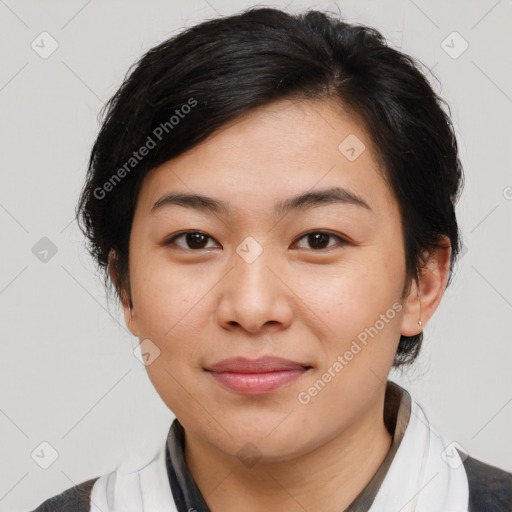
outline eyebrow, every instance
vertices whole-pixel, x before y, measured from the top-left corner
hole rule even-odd
[[[296,211],[303,210],[325,205],[336,204],[353,205],[362,207],[372,212],[372,210],[368,203],[354,193],[341,187],[334,187],[326,189],[306,192],[282,201],[276,204],[274,208],[274,215],[279,216],[283,216],[292,211]],[[200,210],[217,214],[229,214],[231,210],[228,203],[204,195],[183,193],[168,193],[157,200],[151,209],[151,215],[165,207],[178,206]]]

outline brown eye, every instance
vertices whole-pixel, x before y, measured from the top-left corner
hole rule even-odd
[[[337,244],[329,245],[329,239],[336,239],[340,241],[342,246],[347,243],[345,239],[338,235],[329,232],[321,231],[312,231],[302,236],[299,240],[306,239],[307,243],[309,244],[311,249],[319,251],[320,250],[328,249],[335,246]]]
[[[199,250],[207,248],[206,246],[208,239],[213,239],[209,236],[204,233],[196,231],[190,231],[186,232],[183,232],[170,238],[164,245],[176,245],[181,248],[186,249],[195,250]],[[184,240],[184,245],[177,244],[176,241],[181,239]]]

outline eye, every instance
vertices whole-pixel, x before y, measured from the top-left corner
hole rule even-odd
[[[312,249],[317,251],[334,247],[336,244],[328,246],[328,242],[329,238],[333,238],[338,239],[341,243],[341,245],[345,245],[349,242],[342,237],[333,233],[325,231],[312,231],[302,236],[299,240],[306,239],[306,242],[310,244]]]
[[[164,245],[176,245],[182,249],[191,250],[200,250],[209,248],[207,245],[208,239],[213,240],[213,238],[203,232],[197,231],[186,231],[173,236],[164,243]],[[342,236],[326,231],[312,231],[303,235],[298,239],[299,241],[305,239],[306,243],[310,244],[310,248],[316,251],[319,251],[332,248],[336,246],[336,244],[329,244],[329,239],[336,239],[339,241],[339,245],[344,245],[348,243]],[[181,244],[175,242],[181,239],[183,240]],[[298,247],[301,248],[309,248],[307,247]]]
[[[208,238],[213,240],[210,236],[198,231],[186,231],[173,236],[165,242],[165,245],[176,245],[181,248],[186,249],[199,250],[208,248],[204,245],[206,245]],[[184,239],[185,246],[175,243],[178,239]]]

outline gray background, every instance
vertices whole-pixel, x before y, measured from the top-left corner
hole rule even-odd
[[[0,511],[26,510],[71,486],[114,469],[117,465],[142,460],[162,445],[173,417],[154,390],[142,365],[132,353],[138,341],[128,333],[117,308],[109,306],[73,217],[90,149],[98,128],[97,115],[104,102],[115,92],[129,66],[147,49],[182,29],[207,18],[232,13],[256,3],[217,0],[159,1],[30,1],[0,0],[1,71],[0,78],[2,188],[0,192],[0,218],[3,236],[1,256],[0,301],[2,309],[0,375]],[[420,59],[441,81],[433,85],[451,105],[466,176],[466,187],[457,209],[466,247],[455,278],[432,321],[427,325],[423,355],[414,368],[393,378],[407,387],[439,429],[476,457],[512,472],[512,356],[511,316],[512,310],[512,177],[511,173],[512,77],[510,60],[512,5],[510,0],[431,2],[424,1],[308,2],[296,1],[264,3],[293,11],[314,7],[340,13],[349,21],[374,25],[396,46]],[[31,47],[32,41],[40,53],[50,51],[52,42],[42,31],[47,31],[58,44],[56,51],[45,59]],[[46,440],[58,453],[58,458],[45,470],[38,465],[50,462],[51,449],[42,443]],[[46,236],[58,251],[53,255],[48,243]]]

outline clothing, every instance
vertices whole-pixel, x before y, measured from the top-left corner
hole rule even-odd
[[[392,437],[392,444],[383,462],[370,481],[344,512],[512,512],[512,474],[469,457],[435,430],[429,422],[421,406],[412,401],[408,391],[388,380],[384,408],[384,422]],[[147,464],[129,473],[118,469],[75,486],[41,504],[34,512],[210,512],[187,466],[184,453],[184,429],[177,419],[172,424],[165,444]]]

